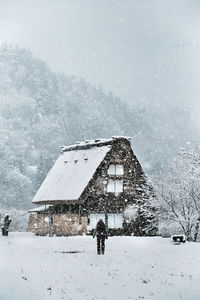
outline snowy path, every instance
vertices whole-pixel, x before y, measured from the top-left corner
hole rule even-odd
[[[90,237],[79,237],[59,238],[37,237],[29,233],[12,233],[7,237],[0,236],[0,300],[42,300],[50,299],[54,300],[69,299],[104,299],[108,300],[125,299],[157,299],[161,300],[168,299],[200,299],[200,244],[190,243],[179,246],[173,246],[168,239],[156,238],[114,237],[108,239],[106,245],[106,254],[102,256],[96,256],[96,241]],[[75,250],[84,252],[73,254],[59,252]]]

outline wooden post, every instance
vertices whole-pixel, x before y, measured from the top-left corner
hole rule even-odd
[[[78,213],[79,217],[79,225],[81,222],[81,205],[79,203],[79,209]]]
[[[53,214],[54,210],[53,207],[49,207],[49,222],[48,226],[49,224],[48,232],[49,230],[48,234],[49,232],[49,237],[52,237],[53,235]]]

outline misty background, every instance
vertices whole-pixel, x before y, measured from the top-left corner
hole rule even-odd
[[[179,149],[199,142],[200,122],[200,17],[200,1],[137,0],[33,0],[0,0],[0,152],[1,156],[0,169],[1,207],[31,208],[31,199],[60,152],[61,145],[73,143],[80,140],[119,135],[131,136],[133,149],[149,177],[155,180],[164,174],[168,163]]]

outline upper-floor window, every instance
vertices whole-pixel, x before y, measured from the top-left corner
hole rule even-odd
[[[118,195],[118,194],[123,192],[123,180],[109,180],[108,183],[107,188],[107,192],[109,193],[113,193],[117,195]]]
[[[108,169],[108,175],[116,175],[114,176],[119,175],[123,175],[124,171],[123,165],[113,164],[111,164]]]

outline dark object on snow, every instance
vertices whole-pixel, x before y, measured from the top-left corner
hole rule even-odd
[[[80,251],[75,250],[71,251],[54,251],[54,253],[68,254],[72,254],[83,253],[83,251]]]
[[[2,228],[2,235],[4,236],[8,236],[8,229],[11,222],[11,219],[9,219],[9,215],[6,215],[5,219],[4,217],[4,224]]]
[[[97,239],[97,254],[104,254],[105,250],[105,239],[107,239],[107,237],[108,239],[106,226],[102,219],[100,219],[97,224],[96,227],[95,232],[94,230],[93,239],[96,235]]]
[[[171,241],[172,241],[174,245],[180,245],[181,243],[185,243],[186,241],[186,240],[184,235],[172,235],[171,237]]]

